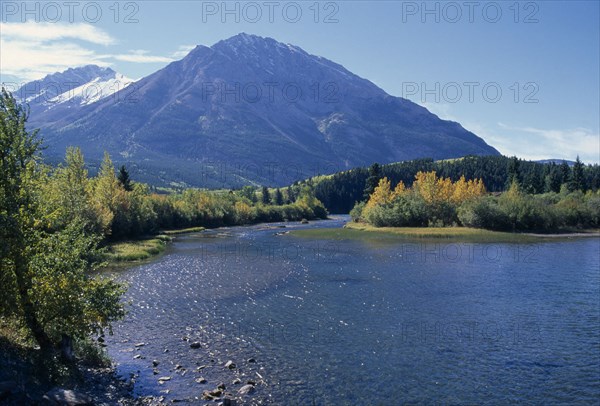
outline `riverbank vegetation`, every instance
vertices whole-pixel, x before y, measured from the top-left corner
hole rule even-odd
[[[146,260],[164,252],[168,243],[172,238],[166,235],[162,234],[155,237],[143,238],[136,240],[115,242],[108,245],[104,253],[104,259],[110,263],[114,263],[140,261]]]
[[[314,239],[349,240],[390,242],[389,243],[424,241],[429,242],[438,242],[443,240],[477,243],[528,243],[541,241],[539,236],[495,231],[465,227],[376,227],[364,222],[349,222],[342,228],[316,228],[295,230],[290,233],[298,237]]]
[[[98,200],[84,200],[88,192],[84,187],[87,179],[77,165],[76,154],[69,154],[70,165],[52,171],[42,163],[40,157],[41,141],[36,131],[30,132],[26,129],[28,113],[10,94],[2,90],[0,102],[0,283],[2,290],[0,297],[0,318],[17,327],[12,330],[23,334],[23,342],[33,342],[46,357],[54,358],[60,347],[63,361],[73,362],[73,348],[84,342],[93,334],[102,334],[105,329],[110,330],[111,324],[125,314],[120,298],[124,288],[112,280],[92,276],[92,271],[100,265],[103,218],[97,219],[95,214],[104,215]]]
[[[365,202],[357,203],[351,212],[353,221],[366,223],[376,227],[439,227],[460,226],[498,231],[519,232],[546,232],[573,231],[600,227],[600,191],[582,190],[581,173],[576,164],[571,179],[562,185],[559,192],[548,192],[540,194],[527,193],[516,178],[513,178],[507,192],[488,194],[481,179],[466,180],[464,176],[454,183],[450,178],[438,177],[435,171],[417,173],[410,189],[401,180],[392,191],[392,183],[385,177],[379,180],[378,184]]]

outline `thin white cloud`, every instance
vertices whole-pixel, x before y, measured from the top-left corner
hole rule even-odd
[[[550,154],[561,155],[557,158],[574,159],[578,154],[584,162],[600,162],[600,134],[589,129],[585,128],[561,129],[542,129],[531,127],[518,127],[507,125],[503,123],[498,123],[498,126],[502,129],[513,134],[518,143],[523,144],[528,147],[531,155],[538,157],[543,157],[548,158]]]
[[[109,34],[95,26],[90,24],[80,23],[38,23],[30,21],[22,23],[0,23],[0,31],[3,37],[24,41],[32,41],[36,43],[69,39],[79,40],[100,45],[110,45],[116,42]]]
[[[464,127],[485,139],[488,143],[498,149],[502,154],[510,156],[514,155],[525,159],[536,160],[553,158],[573,160],[579,155],[582,161],[589,163],[600,163],[600,135],[589,129],[580,128],[561,130],[511,126],[500,122],[495,129],[486,128],[476,123],[465,122]]]
[[[177,51],[176,51],[171,54],[172,58],[176,59],[180,59],[186,56],[189,52],[195,48],[195,45],[180,45]]]
[[[0,23],[0,48],[2,52],[0,59],[0,70],[3,76],[8,75],[20,78],[20,80],[27,81],[38,79],[48,74],[65,70],[70,67],[94,64],[101,66],[110,66],[109,62],[97,55],[95,51],[89,48],[86,44],[107,46],[116,42],[109,34],[90,24],[46,23],[24,22],[26,23]]]
[[[173,58],[161,56],[153,55],[148,55],[148,51],[144,50],[132,50],[127,54],[121,54],[111,55],[107,56],[117,60],[126,62],[141,63],[155,63],[172,62]]]
[[[512,126],[502,123],[497,123],[497,127],[491,128],[469,120],[462,120],[451,113],[451,105],[442,103],[418,103],[444,120],[450,120],[458,122],[465,128],[482,138],[501,153],[507,156],[516,156],[527,160],[556,159],[562,159],[573,160],[579,155],[582,161],[588,163],[600,163],[600,134],[589,129],[584,128],[564,129],[560,130],[552,129],[541,129],[533,127],[524,127]]]
[[[100,66],[110,66],[108,62],[100,58],[91,50],[74,43],[64,42],[53,42],[49,43],[18,41],[3,38],[0,41],[0,48],[2,52],[0,59],[0,70],[3,75],[11,75],[27,81],[38,79],[48,74],[64,70],[68,68],[90,64],[96,64]]]
[[[98,46],[107,47],[119,42],[106,32],[90,24],[78,23],[74,24],[64,23],[36,23],[31,21],[23,23],[0,23],[0,48],[2,52],[0,56],[0,70],[2,77],[18,78],[23,82],[39,79],[49,74],[62,71],[71,68],[91,64],[102,66],[111,66],[117,61],[136,63],[168,63],[173,61],[177,53],[185,52],[189,46],[180,46],[173,56],[152,55],[147,50],[133,50],[123,53],[98,52]]]

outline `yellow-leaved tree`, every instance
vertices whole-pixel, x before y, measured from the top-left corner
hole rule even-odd
[[[366,210],[370,209],[378,205],[383,205],[388,204],[392,202],[394,196],[391,190],[391,184],[387,177],[383,177],[385,178],[380,179],[379,183],[371,195],[365,207]]]

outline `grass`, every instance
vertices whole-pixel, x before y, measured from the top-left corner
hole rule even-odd
[[[189,233],[195,233],[204,231],[205,227],[190,227],[192,228],[170,230],[164,231],[160,234],[154,237],[142,238],[135,240],[123,241],[110,243],[105,254],[104,259],[110,265],[121,264],[126,263],[143,261],[151,258],[164,252],[168,243],[172,240],[173,236]]]
[[[166,235],[160,235],[155,237],[131,241],[117,242],[109,245],[105,258],[109,263],[144,261],[165,251],[167,243],[171,240],[171,237]]]
[[[170,236],[182,234],[191,233],[201,232],[205,230],[205,227],[192,227],[190,228],[180,229],[163,231],[162,234]]]
[[[502,232],[463,227],[383,227],[379,228],[363,223],[352,223],[345,224],[344,228],[334,229],[318,229],[296,230],[292,231],[291,234],[299,237],[321,239],[332,239],[336,240],[355,239],[363,240],[367,239],[390,240],[435,240],[446,239],[477,242],[528,242],[539,241],[540,237],[525,234]]]

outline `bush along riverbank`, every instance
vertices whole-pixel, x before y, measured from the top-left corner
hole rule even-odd
[[[487,194],[482,181],[478,179],[466,181],[464,177],[455,183],[447,178],[438,178],[435,172],[419,172],[411,188],[406,188],[401,181],[393,190],[387,178],[382,178],[367,200],[356,205],[350,214],[354,222],[362,222],[374,227],[464,227],[497,231],[527,233],[572,233],[581,230],[596,229],[600,228],[600,191],[591,191],[571,190],[564,186],[559,194],[553,192],[535,195],[524,192],[517,181],[513,181],[506,192],[499,194]]]

